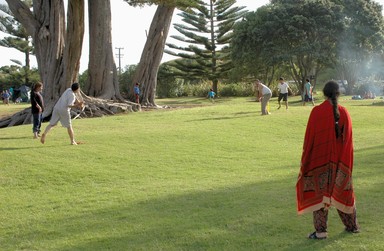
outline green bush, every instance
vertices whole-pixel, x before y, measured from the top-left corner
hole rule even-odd
[[[252,84],[248,83],[237,83],[233,84],[223,84],[222,83],[221,88],[219,91],[219,96],[226,97],[245,97],[254,96],[254,90]]]

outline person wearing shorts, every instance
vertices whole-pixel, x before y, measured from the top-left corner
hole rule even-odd
[[[41,143],[45,143],[46,137],[50,130],[60,122],[63,127],[67,128],[68,133],[72,145],[77,145],[77,144],[74,138],[74,134],[71,122],[70,112],[71,108],[77,108],[81,109],[84,104],[76,99],[76,94],[80,93],[79,83],[73,83],[70,88],[69,88],[64,92],[55,105],[53,109],[52,116],[49,123],[41,137]]]
[[[281,100],[285,101],[286,109],[288,109],[288,91],[290,88],[288,84],[284,80],[284,78],[280,77],[279,80],[278,88],[279,92],[278,103],[279,104],[278,109],[282,108],[281,107]]]

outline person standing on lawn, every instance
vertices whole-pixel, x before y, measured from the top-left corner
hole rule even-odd
[[[304,141],[301,162],[301,166],[296,186],[297,200],[297,208],[298,214],[312,212],[315,231],[307,237],[311,239],[323,239],[327,238],[327,232],[328,210],[330,206],[335,206],[347,232],[355,233],[359,233],[359,226],[357,222],[354,190],[352,183],[353,155],[352,124],[350,116],[346,109],[338,104],[339,90],[339,86],[335,81],[330,81],[324,86],[323,93],[327,99],[318,106],[314,107],[310,115],[307,126]]]
[[[286,109],[288,109],[288,95],[290,88],[288,84],[284,80],[284,78],[280,77],[279,79],[279,83],[277,89],[278,87],[279,92],[278,103],[279,104],[278,109],[282,108],[281,107],[281,101],[282,99],[285,103]]]
[[[267,109],[268,103],[270,99],[272,96],[272,91],[265,85],[259,80],[257,79],[255,83],[255,86],[258,91],[259,99],[260,102],[261,100],[261,115],[268,115],[270,114],[268,110]]]
[[[140,103],[140,92],[139,83],[137,82],[134,87],[135,102],[138,104]]]
[[[313,97],[313,91],[312,86],[309,79],[306,79],[306,82],[304,86],[304,93],[303,106],[305,106],[306,102],[312,102],[312,105],[315,106],[314,100]]]
[[[41,137],[40,141],[44,144],[47,135],[54,126],[56,126],[59,120],[62,126],[67,128],[68,133],[72,145],[78,145],[74,138],[74,134],[71,122],[70,112],[71,108],[76,108],[83,109],[84,103],[76,99],[76,95],[81,95],[79,85],[78,83],[73,83],[70,88],[65,91],[59,99],[53,109],[52,116],[50,121],[44,132]]]
[[[44,110],[44,103],[43,98],[41,94],[42,88],[43,90],[43,85],[41,82],[37,82],[33,87],[33,89],[31,93],[31,108],[33,119],[33,129],[34,139],[36,139],[39,137],[42,120],[43,119],[42,114]]]

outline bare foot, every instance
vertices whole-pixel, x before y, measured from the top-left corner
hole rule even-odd
[[[43,145],[45,143],[45,139],[46,135],[43,133],[40,139],[40,141]]]
[[[78,144],[74,141],[70,143],[72,144],[70,145],[76,145]]]

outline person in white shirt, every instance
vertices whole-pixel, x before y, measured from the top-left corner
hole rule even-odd
[[[285,101],[286,109],[288,109],[288,90],[291,90],[288,84],[284,80],[284,78],[280,77],[279,80],[280,84],[279,82],[277,89],[278,87],[279,93],[278,102],[279,106],[278,109],[282,108],[281,107],[281,100],[283,99],[284,103]]]
[[[78,83],[73,83],[70,88],[69,88],[64,92],[55,105],[53,109],[52,116],[49,123],[41,137],[41,143],[45,143],[46,136],[52,128],[57,125],[60,120],[62,126],[67,128],[68,133],[72,145],[78,145],[74,138],[74,134],[71,122],[70,112],[71,108],[77,108],[81,109],[84,105],[84,103],[76,99],[76,94],[81,95],[79,85]]]
[[[260,115],[268,115],[270,114],[268,110],[267,109],[268,103],[270,99],[272,96],[272,91],[265,85],[259,80],[257,79],[255,83],[255,86],[258,91],[259,97],[259,101],[261,101],[261,110],[262,114]]]

